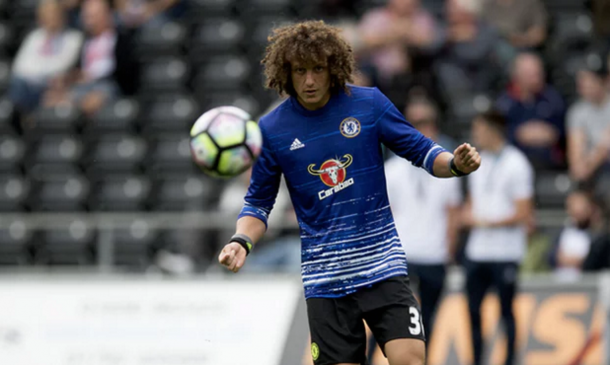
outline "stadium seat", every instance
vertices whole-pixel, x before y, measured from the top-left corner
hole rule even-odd
[[[191,156],[189,135],[185,133],[177,134],[170,134],[165,133],[156,135],[151,138],[151,143],[152,147],[149,154],[149,159],[145,165],[149,172],[159,172],[184,171],[188,172],[193,170],[193,165]]]
[[[135,41],[135,53],[139,60],[154,60],[161,56],[174,56],[179,54],[185,42],[187,32],[184,26],[178,23],[172,22],[159,27],[145,27],[140,29]]]
[[[594,190],[595,196],[599,199],[598,203],[607,210],[610,209],[610,172],[606,172],[600,174],[597,179],[597,183],[595,185]]]
[[[444,125],[442,129],[445,133],[456,141],[470,141],[472,138],[472,125],[463,121],[450,120],[449,122]]]
[[[291,0],[243,0],[238,9],[241,14],[249,17],[272,16],[292,17],[296,14]]]
[[[12,102],[7,98],[0,98],[0,134],[4,135],[5,134],[10,134],[15,133],[13,123],[14,106]]]
[[[152,205],[155,210],[166,211],[193,211],[202,210],[208,206],[215,192],[213,185],[209,178],[202,175],[197,175],[185,176],[181,174],[167,176],[156,181],[154,194],[152,194]]]
[[[0,23],[0,54],[4,54],[4,55],[8,54],[11,50],[14,41],[14,37],[12,29],[7,23]],[[0,6],[1,8],[1,3]]]
[[[85,134],[92,136],[97,136],[101,133],[108,132],[134,132],[140,109],[139,103],[135,100],[129,99],[120,99],[105,106],[95,114],[85,127]]]
[[[27,12],[34,16],[35,12],[35,11],[39,2],[38,0],[11,0],[10,2],[12,6],[12,11],[17,13],[22,12]]]
[[[578,14],[566,13],[558,14],[554,21],[554,29],[551,40],[551,47],[555,53],[563,50],[584,50],[589,47],[590,47],[593,42],[593,22],[590,15],[582,13]]]
[[[11,7],[7,9],[7,10],[10,15],[10,21],[13,28],[15,44],[19,44],[27,33],[30,30],[36,25],[36,11],[39,1],[40,0],[9,0]]]
[[[35,256],[35,262],[39,264],[58,265],[84,265],[91,264],[93,259],[92,245],[96,236],[95,230],[82,220],[76,219],[64,226],[56,228],[45,229],[42,233],[40,242],[36,245]]]
[[[191,45],[189,48],[189,54],[192,61],[197,62],[205,61],[208,57],[217,55],[234,53],[243,42],[246,32],[245,26],[241,22],[236,19],[224,18],[211,18],[206,20],[195,30],[194,35],[191,40]]]
[[[187,80],[189,76],[189,65],[183,60],[179,58],[174,57],[170,58],[161,58],[146,64],[143,66],[141,81],[149,91],[170,92],[179,92],[183,91]]]
[[[0,134],[0,171],[9,171],[14,170],[19,168],[25,154],[25,147],[24,143],[21,139],[14,135],[8,134]]]
[[[30,205],[33,210],[38,211],[81,211],[86,209],[86,203],[90,189],[90,184],[83,176],[75,173],[70,174],[54,171],[55,173],[48,172],[36,177],[34,182],[36,186],[36,193],[31,198]]]
[[[387,0],[361,0],[357,2],[357,4],[356,8],[359,15],[363,15],[365,13],[369,10],[385,6],[387,4]],[[428,0],[424,1],[422,1],[422,5],[426,6],[427,8],[427,4]]]
[[[145,220],[135,220],[128,223],[129,228],[125,228],[115,229],[113,233],[115,265],[124,266],[143,269],[147,267],[150,261],[152,246],[156,237],[156,232]]]
[[[575,101],[577,97],[576,88],[576,84],[575,79],[564,71],[566,67],[559,67],[557,68],[553,68],[550,73],[550,80],[553,86],[557,88],[557,89],[565,99],[566,105],[571,105]]]
[[[229,106],[235,106],[244,110],[253,116],[257,116],[267,105],[261,106],[258,101],[251,95],[244,92],[236,91],[232,92],[219,92],[212,94],[205,95],[200,99],[205,111],[215,107],[228,105]]]
[[[10,61],[6,59],[2,59],[1,61],[0,59],[0,94],[4,94],[8,90],[10,81],[11,73],[11,66]],[[0,43],[0,47],[2,47],[1,45]]]
[[[455,96],[449,100],[449,107],[452,118],[455,122],[470,125],[473,119],[478,113],[486,111],[491,105],[491,100],[486,95],[470,95],[466,93],[459,96]]]
[[[15,173],[0,173],[0,212],[12,212],[23,211],[25,208],[26,198],[27,200],[30,190],[30,182],[24,177]]]
[[[538,208],[563,208],[565,203],[565,199],[573,185],[571,180],[567,173],[559,172],[541,172],[536,172],[535,193],[536,199],[538,204]]]
[[[69,105],[61,106],[47,108],[43,107],[36,110],[34,114],[35,128],[26,132],[33,135],[43,135],[49,133],[75,133],[80,124],[80,113],[78,109]]]
[[[139,169],[146,156],[147,150],[147,145],[144,139],[136,135],[120,134],[105,134],[100,137],[94,142],[87,156],[85,165],[87,172],[90,176],[101,175],[110,172],[131,172]]]
[[[218,57],[210,58],[203,66],[199,68],[198,74],[195,78],[195,90],[198,95],[212,94],[218,91],[229,90],[237,90],[245,84],[250,75],[250,66],[248,62],[245,58],[227,56],[229,57]]]
[[[92,210],[99,211],[127,211],[132,212],[145,210],[148,197],[151,190],[151,183],[146,177],[137,175],[121,175],[114,174],[103,177],[94,183],[94,192],[92,197],[90,206]]]
[[[543,2],[546,9],[552,16],[559,14],[574,13],[581,12],[585,10],[585,1],[581,0],[544,0]]]
[[[26,166],[28,170],[37,169],[39,165],[51,165],[54,167],[57,165],[67,165],[79,163],[83,154],[83,145],[81,141],[73,135],[64,134],[60,135],[51,135],[41,136],[37,141],[32,142],[29,146],[29,154]]]
[[[201,19],[201,17],[222,16],[227,16],[232,15],[235,9],[236,0],[191,0],[190,5],[192,10],[192,14],[195,19]]]
[[[29,248],[33,235],[33,231],[23,220],[15,219],[14,220],[5,222],[5,228],[0,228],[0,265],[21,265],[29,263],[31,258]]]
[[[427,0],[422,2],[423,7],[426,9],[439,20],[443,20],[444,19],[445,9],[445,0]],[[382,5],[379,6],[383,6],[383,3]]]
[[[251,36],[250,41],[248,45],[250,46],[249,53],[255,52],[254,53],[262,55],[267,43],[267,39],[274,28],[291,23],[291,18],[284,16],[275,16],[271,17],[253,17],[246,19],[248,31]]]
[[[197,104],[191,96],[184,94],[172,94],[168,95],[159,95],[152,97],[146,105],[145,112],[143,116],[144,123],[142,127],[145,131],[150,130],[172,130],[182,132],[187,132],[195,121],[200,111]]]

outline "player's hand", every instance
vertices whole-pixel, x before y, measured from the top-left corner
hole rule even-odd
[[[235,273],[239,271],[244,264],[246,259],[246,252],[245,248],[238,243],[234,242],[229,242],[223,249],[219,255],[219,263]]]
[[[475,171],[480,167],[481,161],[481,157],[477,151],[476,148],[467,143],[464,143],[456,148],[454,152],[454,162],[456,166],[462,173],[467,174],[471,173]]]

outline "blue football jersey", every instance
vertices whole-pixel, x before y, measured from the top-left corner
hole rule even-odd
[[[259,124],[263,135],[263,150],[253,169],[250,186],[240,216],[254,216],[266,222],[275,200],[282,174],[285,179],[299,223],[302,246],[301,269],[306,298],[317,297],[340,297],[354,292],[358,289],[393,276],[407,274],[407,261],[396,230],[387,197],[382,144],[419,167],[423,167],[431,173],[434,159],[445,150],[413,128],[391,102],[376,88],[350,86],[350,94],[342,92],[332,96],[328,103],[321,109],[310,111],[302,107],[295,98],[289,98],[260,120]]]

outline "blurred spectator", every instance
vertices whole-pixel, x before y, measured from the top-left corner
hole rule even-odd
[[[468,199],[462,216],[464,225],[471,228],[466,248],[466,287],[469,309],[474,358],[474,365],[482,365],[483,345],[481,315],[481,304],[491,286],[496,288],[500,302],[501,316],[507,336],[505,365],[513,365],[515,361],[515,348],[516,330],[513,303],[517,290],[519,266],[526,252],[527,238],[527,226],[532,216],[534,185],[534,170],[523,153],[509,144],[505,137],[506,121],[502,114],[495,112],[488,112],[475,118],[473,125],[473,140],[480,150],[483,163],[478,171],[468,176]]]
[[[431,14],[421,7],[420,0],[389,0],[386,6],[368,11],[363,17],[359,27],[361,37],[359,51],[363,72],[372,79],[374,84],[386,89],[391,88],[397,77],[405,77],[417,72],[413,66],[413,54],[418,53],[429,53],[434,51],[440,44],[441,39],[438,25]]]
[[[408,102],[405,111],[405,117],[411,124],[426,136],[430,136],[439,144],[445,148],[452,151],[457,147],[456,143],[449,136],[442,134],[439,128],[439,112],[435,104],[428,99],[421,97],[417,97]]]
[[[118,96],[122,90],[128,92],[133,91],[133,83],[138,73],[133,71],[133,62],[131,58],[131,47],[129,37],[125,34],[120,33],[115,27],[109,5],[105,0],[85,0],[82,9],[82,21],[89,37],[85,42],[82,52],[80,68],[69,77],[56,80],[53,88],[47,95],[46,104],[50,106],[65,103],[77,104],[87,115],[93,114],[107,102]]]
[[[565,112],[565,107],[563,99],[557,90],[545,82],[545,74],[542,61],[537,55],[530,53],[522,53],[515,60],[512,72],[512,78],[507,90],[497,101],[497,108],[506,115],[508,123],[508,139],[525,153],[537,169],[554,169],[563,167],[565,163],[565,156],[563,147],[565,136],[564,122]]]
[[[582,182],[590,182],[599,170],[610,169],[610,96],[608,92],[608,67],[603,61],[601,67],[591,67],[579,71],[577,77],[577,88],[581,99],[570,107],[567,118],[568,136],[568,164],[572,177],[576,180]]]
[[[517,49],[531,49],[541,46],[547,37],[548,15],[541,0],[485,0],[483,8],[483,17],[491,26],[495,27],[510,44]]]
[[[13,65],[13,73],[9,93],[12,100],[21,112],[28,113],[37,107],[51,79],[62,75],[75,65],[83,39],[82,34],[78,31],[66,29],[63,10],[57,0],[42,0],[38,6],[37,15],[39,26],[28,34],[19,49]]]
[[[348,17],[350,18],[354,16],[356,12],[358,6],[361,1],[359,0],[321,0],[319,3],[320,14],[325,17],[336,18]]]
[[[596,207],[589,194],[583,191],[574,191],[566,198],[566,204],[569,220],[564,227],[559,236],[554,250],[552,252],[551,262],[555,268],[555,272],[559,279],[564,280],[576,280],[579,276],[584,262],[590,250],[592,243],[596,239],[599,232],[601,217],[600,212]]]
[[[151,27],[159,27],[174,18],[174,11],[177,11],[179,7],[184,5],[184,0],[115,0],[114,3],[120,25],[129,28],[136,28],[144,26]]]
[[[445,265],[454,260],[455,256],[458,230],[458,208],[462,201],[460,179],[439,179],[429,175],[422,169],[416,167],[402,157],[394,156],[387,161],[385,168],[389,199],[399,235],[407,255],[410,280],[418,289],[422,311],[423,325],[429,342],[432,335],[434,313],[441,297],[446,275]],[[433,105],[425,100],[414,100],[407,105],[406,112],[407,118],[419,131],[436,142],[441,143],[441,136],[436,124],[436,112]]]
[[[464,93],[488,93],[493,90],[497,79],[503,72],[503,59],[498,52],[501,40],[497,32],[480,19],[480,6],[478,0],[446,0],[446,28],[444,34],[444,43],[437,61],[437,70],[440,78],[442,89],[446,91],[449,97],[458,96]]]

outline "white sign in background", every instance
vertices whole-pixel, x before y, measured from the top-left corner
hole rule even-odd
[[[290,280],[274,280],[263,281],[151,281],[147,280],[109,281],[49,281],[0,281],[0,364],[21,365],[272,365],[279,363],[297,302],[302,296],[300,283]]]

